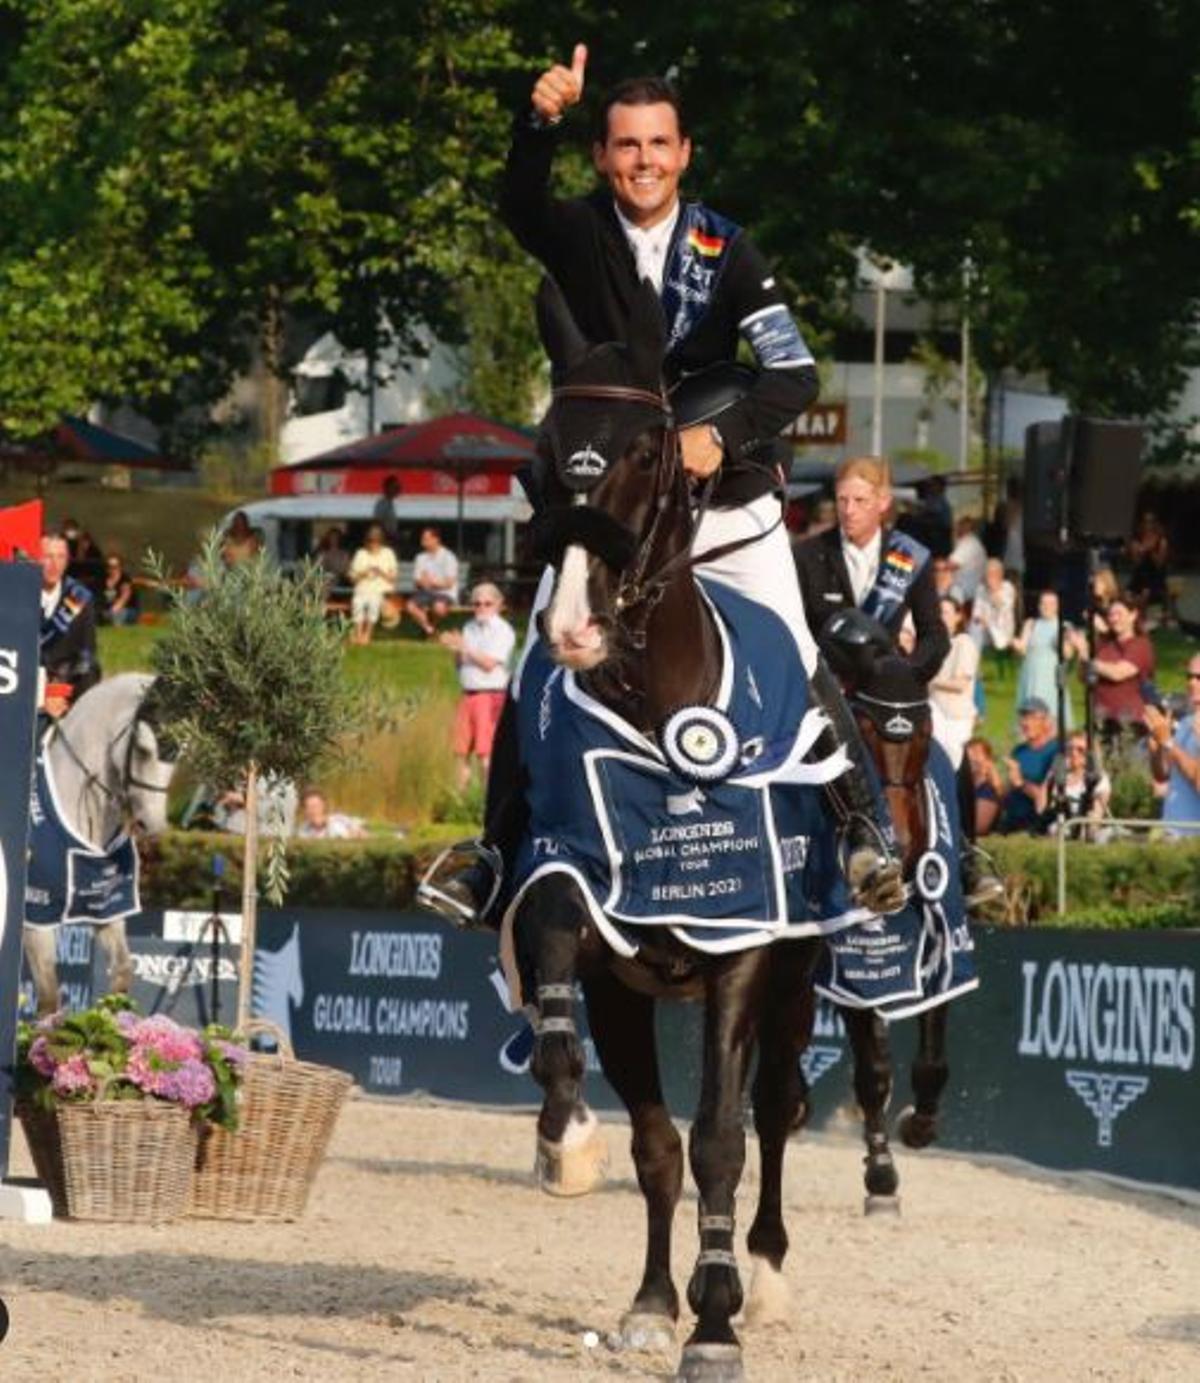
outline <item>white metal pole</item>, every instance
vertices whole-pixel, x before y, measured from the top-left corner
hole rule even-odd
[[[961,326],[959,459],[959,471],[964,472],[968,469],[970,440],[971,402],[970,377],[970,319],[967,311],[964,307]]]
[[[882,272],[876,279],[873,397],[871,455],[879,456],[883,455],[883,431],[882,426],[883,400],[884,352],[886,297]]]

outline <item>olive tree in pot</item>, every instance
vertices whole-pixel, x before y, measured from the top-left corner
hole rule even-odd
[[[204,545],[197,570],[200,586],[185,590],[166,583],[160,559],[152,559],[151,568],[169,593],[171,621],[153,651],[158,719],[177,741],[198,778],[207,784],[242,788],[245,814],[241,957],[239,969],[238,1028],[244,1031],[250,1012],[258,896],[259,800],[265,782],[302,782],[354,721],[342,673],[344,639],[340,627],[326,618],[324,574],[310,562],[286,572],[265,553],[226,563],[215,532]],[[286,840],[282,830],[268,832],[264,892],[273,901],[281,901],[287,882]]]

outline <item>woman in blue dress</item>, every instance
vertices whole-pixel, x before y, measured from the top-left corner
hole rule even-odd
[[[1059,599],[1053,590],[1043,590],[1039,595],[1037,617],[1026,619],[1020,632],[1012,642],[1022,657],[1015,705],[1020,706],[1032,698],[1039,698],[1057,714],[1057,683]],[[1068,662],[1075,652],[1069,624],[1064,633],[1063,657]],[[1072,729],[1072,712],[1069,690],[1064,699],[1065,724],[1059,731]]]

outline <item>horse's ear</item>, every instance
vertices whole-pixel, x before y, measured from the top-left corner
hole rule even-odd
[[[638,292],[634,299],[629,321],[627,346],[636,377],[648,387],[658,388],[661,378],[666,342],[666,327],[658,293],[649,279],[642,279]]]
[[[557,284],[549,275],[543,277],[536,296],[536,314],[540,338],[556,374],[567,372],[580,363],[591,347],[577,325]]]

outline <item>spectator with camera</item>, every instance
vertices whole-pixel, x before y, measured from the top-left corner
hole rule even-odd
[[[1145,705],[1144,722],[1149,736],[1151,769],[1156,782],[1167,784],[1162,816],[1172,835],[1200,835],[1200,797],[1200,653],[1190,658],[1187,669],[1187,690],[1183,705]]]
[[[1138,630],[1137,604],[1127,594],[1119,593],[1111,599],[1106,613],[1107,633],[1098,639],[1093,663],[1084,664],[1096,722],[1103,740],[1110,745],[1127,729],[1140,738],[1146,731],[1145,714],[1146,710],[1145,689],[1154,680],[1155,654],[1150,640]],[[1082,661],[1087,659],[1087,643],[1084,635],[1077,631],[1070,637]]]

